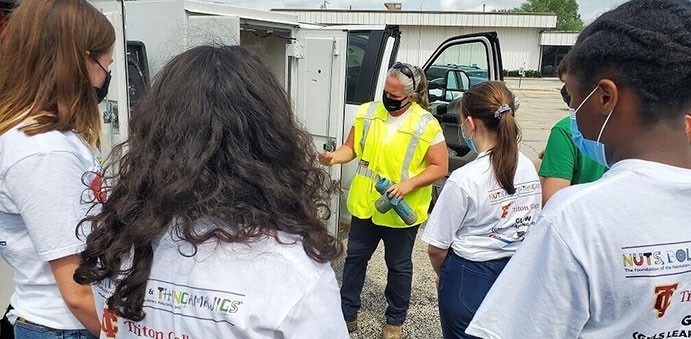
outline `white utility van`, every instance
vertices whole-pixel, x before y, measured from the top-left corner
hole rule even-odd
[[[116,42],[109,95],[101,105],[104,136],[103,151],[106,155],[114,145],[126,139],[129,117],[141,93],[164,64],[174,56],[191,47],[208,42],[240,45],[254,51],[267,63],[274,74],[284,85],[292,100],[299,120],[312,135],[317,149],[333,150],[341,144],[349,131],[359,104],[381,99],[387,70],[396,60],[401,33],[397,26],[323,26],[298,22],[297,17],[277,12],[241,8],[219,3],[196,0],[89,0],[104,13],[116,28]],[[446,112],[447,104],[477,82],[503,79],[500,48],[496,32],[454,36],[443,42],[423,66],[430,85],[431,112],[440,120],[449,148],[450,172],[476,157],[458,137],[458,116]],[[348,189],[357,165],[353,163],[330,168],[332,179],[341,181],[344,193],[334,199],[329,229],[336,234],[340,226],[349,223],[350,216],[345,206]],[[8,279],[11,273],[7,267],[0,265],[0,307],[4,307],[12,287]],[[2,0],[3,6],[16,1]]]
[[[323,26],[298,22],[296,16],[275,12],[241,8],[219,3],[196,0],[91,0],[93,4],[104,12],[116,28],[117,38],[111,86],[107,99],[102,105],[105,136],[104,152],[127,137],[127,124],[131,111],[142,90],[168,60],[185,49],[209,41],[244,46],[261,56],[278,79],[282,81],[293,102],[298,119],[313,136],[315,145],[319,149],[332,150],[342,143],[351,127],[358,105],[381,98],[387,69],[396,61],[401,32],[397,26]],[[446,112],[446,105],[474,83],[489,80],[503,80],[499,41],[495,32],[451,37],[443,42],[423,66],[430,82],[431,112],[441,121],[450,151],[450,171],[472,160],[474,156],[458,137],[458,116]],[[336,234],[340,223],[349,223],[349,216],[344,204],[356,163],[330,168],[332,178],[341,181],[344,193],[335,199],[329,229]]]

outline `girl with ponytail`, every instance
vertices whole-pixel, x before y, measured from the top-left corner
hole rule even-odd
[[[541,193],[539,179],[531,161],[518,150],[520,131],[515,118],[515,108],[512,94],[503,83],[490,81],[479,84],[469,89],[462,98],[451,103],[449,109],[459,111],[460,133],[468,146],[478,154],[477,159],[453,172],[447,181],[436,204],[425,229],[422,239],[429,244],[428,251],[432,265],[436,273],[439,293],[439,308],[444,338],[466,338],[465,330],[495,280],[522,241],[524,236],[541,209]]]

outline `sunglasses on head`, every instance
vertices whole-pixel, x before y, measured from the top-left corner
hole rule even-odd
[[[416,84],[413,71],[412,71],[408,65],[400,62],[396,62],[392,67],[392,69],[397,69],[403,74],[413,81],[413,90],[416,90]]]

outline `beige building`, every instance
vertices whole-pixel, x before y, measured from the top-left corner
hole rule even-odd
[[[329,25],[398,25],[401,32],[401,39],[398,56],[398,60],[421,66],[441,42],[452,36],[479,32],[496,31],[499,37],[502,50],[503,67],[507,70],[517,70],[522,66],[527,70],[541,70],[546,67],[550,71],[575,41],[578,33],[566,32],[551,32],[556,27],[557,15],[549,13],[510,13],[488,12],[442,12],[387,10],[320,10],[298,9],[275,9],[273,10],[298,16],[299,21]]]

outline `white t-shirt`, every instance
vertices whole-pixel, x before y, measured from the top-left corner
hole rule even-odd
[[[388,142],[393,138],[395,134],[398,130],[402,123],[410,114],[412,108],[408,108],[405,112],[400,115],[396,117],[392,116],[389,114],[387,119],[386,124],[388,128],[388,132],[386,142]],[[431,145],[436,145],[446,140],[442,131],[440,131],[434,138],[430,144]]]
[[[534,165],[526,156],[519,152],[517,169],[514,178],[515,194],[509,195],[496,180],[489,153],[483,152],[478,155],[477,159],[454,171],[446,182],[425,227],[422,240],[438,248],[445,249],[451,247],[456,254],[470,261],[487,261],[511,256],[520,244],[529,227],[534,224],[541,208],[541,186]]]
[[[84,243],[75,236],[76,226],[85,216],[92,204],[82,201],[82,197],[89,188],[82,181],[82,175],[95,169],[95,157],[75,133],[53,131],[29,137],[15,127],[0,136],[0,254],[14,270],[15,293],[11,296],[11,302],[15,309],[9,314],[12,322],[19,316],[31,321],[46,326],[59,329],[80,329],[85,328],[69,311],[60,294],[48,262],[57,259],[79,253]]]
[[[616,163],[599,181],[589,184],[577,185],[561,191],[549,200],[538,223],[533,228],[491,289],[466,332],[484,338],[674,338],[691,336],[691,170],[640,160],[626,160]]]
[[[96,306],[102,321],[101,338],[173,338],[186,339],[209,338],[314,338],[345,339],[349,338],[341,310],[339,288],[333,271],[329,263],[318,263],[307,257],[299,237],[281,233],[282,245],[270,236],[250,244],[224,243],[218,244],[213,240],[199,245],[197,254],[191,258],[180,254],[192,254],[191,244],[172,237],[169,232],[154,248],[154,259],[144,303],[145,318],[140,322],[134,322],[104,310],[105,301],[115,289],[108,279],[93,287]]]

